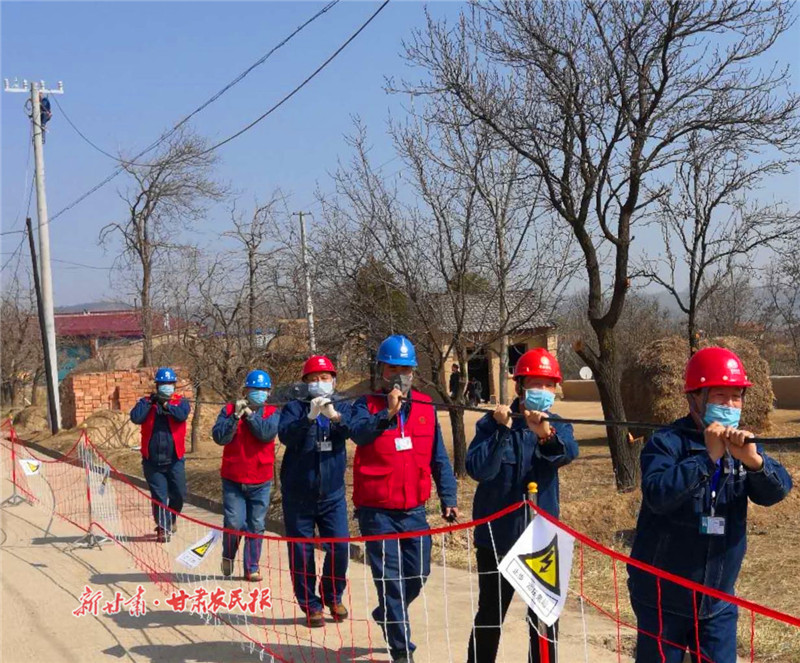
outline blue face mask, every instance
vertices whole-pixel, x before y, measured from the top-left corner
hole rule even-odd
[[[247,395],[248,401],[252,404],[260,406],[265,403],[267,399],[269,394],[267,390],[258,390],[254,389],[249,391]]]
[[[738,427],[741,415],[741,409],[714,404],[707,404],[703,420],[704,424],[708,426],[715,421],[725,426]]]
[[[334,391],[335,386],[333,381],[315,381],[307,383],[307,390],[309,398],[314,398],[322,396],[325,397],[330,396]]]
[[[526,409],[543,412],[549,410],[555,402],[555,394],[545,389],[526,389],[524,402]]]
[[[174,393],[176,387],[172,384],[159,384],[157,387],[157,391],[159,395],[166,397],[171,397]]]

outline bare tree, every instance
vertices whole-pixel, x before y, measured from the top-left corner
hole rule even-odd
[[[336,289],[341,298],[353,293],[345,307],[355,328],[369,332],[365,341],[374,346],[387,333],[406,332],[414,341],[428,370],[418,375],[424,384],[433,387],[448,406],[454,443],[454,467],[459,477],[465,474],[466,439],[463,414],[464,390],[451,394],[444,370],[446,363],[456,361],[466,377],[470,360],[501,338],[546,313],[563,282],[551,278],[565,263],[557,258],[560,246],[542,231],[539,237],[550,244],[556,259],[526,262],[531,236],[522,231],[510,241],[506,273],[515,268],[525,273],[525,293],[517,292],[504,313],[497,306],[498,284],[491,268],[495,223],[479,190],[480,185],[491,200],[497,184],[481,178],[489,174],[490,144],[441,125],[424,128],[414,123],[393,128],[397,149],[408,165],[418,202],[403,202],[396,188],[381,178],[371,164],[363,128],[353,140],[355,155],[348,168],[341,168],[335,175],[339,197],[326,201],[327,236],[334,238],[335,245],[326,247],[328,273],[337,275]],[[529,226],[536,213],[535,200],[529,199],[527,208],[518,210],[524,225]],[[481,304],[476,319],[474,298],[478,296]]]
[[[705,300],[703,309],[698,313],[697,324],[700,338],[716,337],[730,335],[744,336],[759,345],[764,329],[761,321],[751,278],[753,272],[741,265],[739,269],[734,268],[723,278],[718,281],[714,289]]]
[[[275,224],[274,216],[279,193],[275,193],[269,202],[263,205],[256,203],[250,219],[246,221],[237,212],[235,207],[231,210],[232,230],[223,233],[223,237],[233,238],[243,250],[246,288],[246,300],[247,324],[249,329],[248,344],[249,352],[253,353],[256,340],[258,302],[265,290],[261,276],[265,268],[281,249],[270,242],[271,230]]]
[[[31,402],[35,404],[36,385],[43,372],[43,356],[38,326],[38,316],[32,288],[24,288],[15,274],[4,284],[2,298],[0,302],[0,334],[3,348],[0,357],[0,374],[2,374],[2,403],[8,405],[17,403],[27,388],[31,387]]]
[[[619,372],[623,371],[629,358],[634,357],[646,345],[655,339],[680,333],[680,326],[677,318],[661,305],[656,297],[637,288],[632,288],[625,300],[624,308],[616,329],[618,343],[626,352],[616,354]],[[592,328],[586,314],[588,291],[582,290],[563,299],[557,309],[555,319],[559,332],[559,344],[569,348],[558,356],[565,379],[578,379],[580,370],[585,364],[582,358],[575,353],[571,346],[578,339],[585,338],[592,333]]]
[[[139,277],[137,292],[141,310],[144,341],[142,362],[146,367],[153,364],[153,289],[155,272],[171,252],[180,247],[174,240],[179,231],[186,229],[203,216],[208,202],[221,199],[225,189],[211,178],[211,171],[217,160],[215,153],[207,151],[205,140],[183,128],[171,136],[151,163],[140,165],[123,161],[122,166],[131,178],[132,184],[120,196],[129,209],[125,221],[109,223],[100,230],[100,243],[106,246],[117,237],[123,243],[115,266],[132,269]]]
[[[771,301],[767,308],[769,316],[778,330],[778,344],[790,348],[790,356],[780,364],[779,370],[794,374],[800,373],[800,240],[778,254],[778,259],[768,268],[767,288]]]
[[[642,274],[667,290],[687,318],[687,333],[691,354],[699,348],[697,322],[700,309],[719,288],[730,282],[734,272],[751,271],[756,252],[776,249],[798,232],[800,214],[789,212],[781,203],[763,203],[755,199],[755,193],[764,179],[786,171],[791,160],[779,157],[756,163],[743,145],[714,138],[704,141],[696,132],[689,136],[687,153],[684,160],[675,165],[669,193],[659,197],[653,216],[663,238],[663,245],[658,251],[659,257],[643,259]]]
[[[588,288],[587,314],[595,340],[581,339],[575,348],[596,376],[606,418],[624,420],[615,332],[629,287],[633,222],[663,192],[646,190],[645,184],[660,169],[683,159],[690,134],[736,136],[754,152],[766,146],[782,150],[797,148],[799,96],[787,92],[788,71],[762,70],[753,64],[792,23],[791,7],[780,0],[756,3],[747,1],[631,3],[623,0],[569,2],[498,0],[494,2],[473,2],[455,27],[429,18],[427,30],[418,32],[407,46],[408,60],[426,70],[426,78],[405,87],[412,93],[441,97],[464,108],[472,118],[487,125],[541,177],[549,205],[574,235],[583,254]],[[618,490],[631,490],[639,480],[638,448],[628,443],[625,428],[610,426],[607,430]],[[611,274],[604,274],[603,252],[609,251]]]

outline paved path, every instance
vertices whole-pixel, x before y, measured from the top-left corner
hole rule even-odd
[[[239,643],[243,638],[228,626],[207,624],[197,615],[164,610],[164,596],[146,574],[136,569],[127,551],[110,542],[100,549],[72,549],[82,532],[56,518],[48,538],[43,537],[50,516],[41,508],[24,504],[0,510],[0,572],[2,576],[0,660],[11,663],[111,661],[120,660],[174,663],[187,661],[231,663],[258,660],[258,656],[242,650]],[[309,662],[387,660],[379,630],[367,617],[375,603],[375,593],[368,570],[361,563],[351,562],[349,606],[355,618],[341,625],[329,623],[325,629],[311,630],[297,622],[297,612],[290,594],[284,544],[273,544],[265,547],[274,575],[264,578],[273,591],[274,611],[249,622],[248,631],[259,641],[265,640],[281,660]],[[419,647],[415,659],[419,662],[464,661],[476,594],[474,578],[465,571],[448,568],[446,592],[441,565],[435,565],[423,595],[411,606],[412,634]],[[135,593],[139,584],[145,588],[149,611],[139,618],[127,614],[75,617],[71,615],[86,584],[103,591],[107,600],[118,590],[127,598]],[[560,663],[617,661],[617,655],[600,646],[589,645],[586,656],[581,620],[571,611],[561,621]],[[525,660],[526,634],[523,605],[516,599],[506,622],[499,661],[518,663]],[[243,581],[224,581],[217,575],[218,550],[213,559],[205,560],[196,575],[178,579],[190,594],[199,583],[210,590],[217,585],[229,588],[243,585]],[[163,547],[172,558],[204,530],[187,525],[185,534]],[[612,634],[609,621],[597,619],[588,622],[589,642],[600,642]],[[189,506],[188,514],[209,522],[219,522],[219,516]],[[10,482],[2,481],[2,498],[10,495]],[[228,615],[233,622],[242,623],[240,616]],[[162,608],[151,605],[158,598]]]

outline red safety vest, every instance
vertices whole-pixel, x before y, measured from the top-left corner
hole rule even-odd
[[[367,507],[387,509],[408,510],[424,504],[431,495],[431,464],[436,426],[436,414],[431,398],[424,394],[411,390],[411,397],[416,401],[426,401],[425,404],[415,402],[411,404],[408,420],[403,422],[403,436],[411,438],[412,449],[397,451],[396,439],[402,436],[400,427],[385,430],[370,444],[357,446],[353,464],[354,480],[353,501],[356,507]],[[368,411],[373,415],[387,408],[386,398],[381,396],[368,396],[366,400]]]
[[[239,483],[250,484],[257,484],[272,480],[275,457],[275,438],[265,442],[259,440],[253,435],[244,419],[240,419],[232,440],[224,446],[222,463],[220,473],[223,478]],[[266,419],[276,411],[276,407],[269,405],[263,405],[262,417]],[[231,417],[235,408],[234,404],[228,403],[226,407],[226,414]]]
[[[167,420],[174,441],[176,454],[179,459],[183,458],[185,454],[186,421],[179,421],[168,415]],[[141,427],[141,445],[140,450],[143,458],[147,459],[149,456],[149,443],[152,436],[155,421],[157,405],[152,403],[147,417]],[[183,397],[174,393],[170,399],[169,403],[173,405],[179,405]]]

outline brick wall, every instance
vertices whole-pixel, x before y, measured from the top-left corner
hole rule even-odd
[[[93,373],[71,374],[60,384],[60,395],[63,427],[72,428],[81,423],[98,410],[113,410],[130,411],[138,399],[153,392],[154,388],[153,377],[155,369],[149,368],[131,370],[121,370]],[[194,398],[193,386],[187,381],[179,381],[176,387],[176,392],[190,399]],[[175,369],[179,376],[180,371]]]

